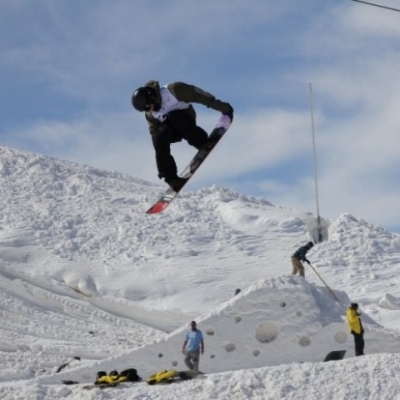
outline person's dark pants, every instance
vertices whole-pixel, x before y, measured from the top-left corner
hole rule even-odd
[[[364,355],[364,348],[365,344],[363,336],[363,334],[359,334],[355,333],[352,335],[354,336],[355,348],[355,355],[358,356]]]
[[[166,180],[173,179],[177,174],[177,167],[174,159],[171,154],[170,145],[184,139],[192,146],[198,149],[204,145],[207,141],[208,135],[202,128],[197,126],[195,118],[194,118],[184,110],[178,110],[170,112],[167,119],[152,136],[153,145],[155,150],[157,168],[160,178],[165,178]]]

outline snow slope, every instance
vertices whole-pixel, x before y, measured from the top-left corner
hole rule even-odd
[[[308,240],[307,225],[313,214],[274,205],[263,199],[244,196],[229,189],[213,187],[191,192],[189,186],[164,214],[149,216],[143,212],[163,188],[126,175],[0,147],[0,314],[0,355],[3,367],[0,377],[1,399],[138,399],[144,394],[154,399],[196,398],[200,399],[335,398],[378,398],[400,398],[400,386],[397,382],[400,298],[396,273],[400,262],[400,236],[344,213],[329,225],[329,240],[314,247],[309,254],[312,264],[336,293],[338,303],[310,268],[306,268],[306,280],[291,276],[290,255]],[[161,369],[185,369],[180,351],[188,321],[196,319],[205,336],[206,352],[201,360],[201,369],[208,373],[207,378],[155,388],[142,383],[107,389],[82,390],[82,385],[61,385],[61,379],[72,379],[86,384],[94,381],[96,371],[136,367],[142,377]],[[345,308],[351,300],[360,303],[366,328],[366,356],[355,359],[352,340],[343,318]],[[346,349],[346,359],[339,362],[321,363],[328,351]],[[236,288],[243,289],[238,296],[233,296]]]

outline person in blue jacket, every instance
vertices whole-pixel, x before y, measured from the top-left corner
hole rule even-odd
[[[186,334],[185,340],[182,347],[182,351],[185,356],[184,360],[185,364],[190,370],[199,371],[200,353],[204,355],[204,342],[202,332],[198,329],[195,321],[191,321],[190,326],[191,328]]]
[[[293,265],[292,275],[296,275],[298,272],[300,276],[301,276],[305,277],[305,273],[304,266],[302,262],[306,262],[310,265],[310,262],[306,257],[307,252],[314,246],[313,242],[309,241],[306,245],[301,247],[292,255],[291,259],[292,267]]]

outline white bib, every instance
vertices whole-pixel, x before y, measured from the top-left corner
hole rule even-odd
[[[172,111],[175,110],[185,109],[189,107],[189,103],[177,100],[175,96],[170,92],[166,86],[165,86],[160,89],[161,101],[161,106],[160,110],[151,112],[154,118],[158,119],[162,122],[165,121],[167,114]]]

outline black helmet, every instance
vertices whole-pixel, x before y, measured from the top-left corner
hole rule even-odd
[[[149,111],[150,109],[151,104],[154,104],[155,100],[155,90],[149,87],[140,87],[133,93],[132,98],[132,104],[134,108],[138,111],[142,112],[145,111]]]

